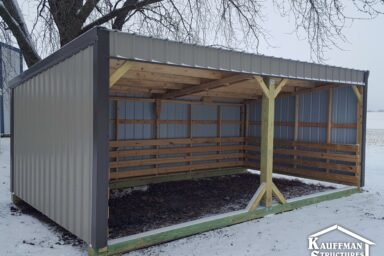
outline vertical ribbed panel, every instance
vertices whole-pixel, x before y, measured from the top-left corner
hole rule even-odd
[[[160,120],[188,120],[188,104],[179,104],[166,102],[162,104],[160,116]],[[188,125],[172,124],[160,124],[160,138],[184,138],[188,137]]]
[[[289,97],[277,98],[275,108],[275,122],[274,135],[275,139],[292,140],[294,139],[294,128],[292,124],[295,120],[295,99],[294,95]],[[286,123],[286,125],[283,124]]]
[[[85,241],[90,243],[91,234],[91,191],[92,169],[93,135],[93,47],[88,47],[70,58],[46,70],[14,89],[14,190],[15,194],[59,224]]]
[[[258,102],[254,102],[248,105],[248,109],[249,127],[248,134],[246,135],[251,136],[260,137],[261,135],[261,124],[260,126],[261,118],[261,101],[256,101]]]
[[[339,88],[333,88],[333,105],[332,120],[334,124],[355,124],[357,121],[357,99],[351,87],[343,87]],[[331,143],[352,144],[356,144],[356,129],[346,128],[332,128]]]
[[[327,123],[328,103],[328,93],[326,90],[322,90],[304,94],[300,96],[299,117],[299,122],[308,123]],[[326,142],[326,127],[300,127],[299,129],[298,140],[301,141],[324,143]]]

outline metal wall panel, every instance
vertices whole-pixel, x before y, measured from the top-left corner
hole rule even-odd
[[[327,123],[328,117],[328,91],[322,90],[308,93],[300,95],[299,116],[299,122],[308,123]],[[299,129],[298,140],[301,141],[322,143],[326,143],[326,128],[322,127],[300,127]]]
[[[261,124],[260,126],[261,118],[261,101],[257,101],[247,105],[248,113],[249,126],[248,131],[248,136],[255,137],[260,137],[261,135]]]
[[[357,121],[357,99],[351,87],[341,87],[339,88],[333,88],[333,103],[332,122],[335,124],[355,124]],[[352,144],[356,144],[356,129],[346,128],[332,128],[331,141],[333,143]]]
[[[110,53],[111,57],[122,58],[133,60],[167,64],[172,65],[211,69],[237,72],[241,72],[267,76],[282,77],[307,80],[348,84],[365,85],[364,75],[364,71],[350,69],[338,67],[332,67],[324,65],[266,56],[246,53],[214,48],[188,44],[178,42],[147,37],[114,31],[110,31]]]
[[[68,230],[87,242],[91,243],[91,221],[92,197],[93,139],[93,47],[89,47],[84,50],[38,74],[14,89],[14,193],[28,203]]]
[[[303,94],[299,96],[299,121],[302,125],[298,128],[298,140],[307,142],[326,143],[326,127],[310,127],[310,124],[326,125],[328,121],[328,90],[322,90]],[[346,86],[344,87],[334,87],[333,90],[332,122],[335,124],[348,124],[352,125],[356,124],[357,118],[357,99],[351,87]],[[274,133],[275,139],[294,140],[294,128],[293,124],[295,120],[295,96],[276,98],[275,113],[275,124]],[[248,104],[250,125],[249,127],[248,136],[261,136],[261,101]],[[333,127],[331,133],[331,143],[340,144],[356,144],[356,128],[339,128]],[[287,123],[287,125],[279,125],[278,122]]]
[[[8,88],[8,82],[13,78],[21,73],[22,69],[22,57],[19,49],[0,43],[0,57],[1,63],[0,72],[1,76],[0,81],[0,134],[10,134],[10,88]]]
[[[295,119],[295,99],[294,95],[289,97],[278,98],[276,99],[275,112],[275,120],[274,135],[275,139],[289,140],[293,140],[294,138],[294,127],[291,125],[278,125],[280,121],[281,122],[294,123]]]

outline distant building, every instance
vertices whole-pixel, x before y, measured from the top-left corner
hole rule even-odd
[[[10,133],[10,95],[10,91],[8,87],[8,81],[22,72],[22,55],[20,49],[14,47],[0,42],[0,58],[1,62],[0,69],[0,136],[8,136]]]

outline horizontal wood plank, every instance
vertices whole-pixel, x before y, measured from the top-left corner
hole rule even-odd
[[[110,168],[119,168],[126,167],[141,166],[159,164],[179,163],[183,162],[196,161],[220,160],[227,159],[244,158],[244,153],[232,153],[230,154],[219,154],[213,155],[191,156],[178,157],[156,158],[146,159],[140,160],[118,161],[114,161],[110,162]]]
[[[150,146],[173,145],[179,145],[196,144],[219,143],[244,143],[244,137],[234,137],[216,138],[208,137],[206,138],[197,138],[175,139],[160,139],[138,140],[126,140],[110,141],[109,144],[110,147],[119,147],[140,146]]]
[[[227,168],[240,167],[244,166],[244,161],[234,161],[232,162],[211,163],[197,164],[187,165],[183,166],[167,167],[155,168],[139,170],[133,170],[121,172],[110,172],[110,179],[117,179],[133,177],[145,176],[165,174],[181,172],[190,171],[201,170],[205,170],[221,168]]]
[[[154,155],[175,154],[190,153],[203,152],[230,151],[228,150],[235,151],[244,150],[244,145],[238,144],[240,145],[231,145],[213,146],[191,147],[183,147],[167,148],[151,149],[131,150],[115,151],[111,151],[109,154],[110,157],[122,157],[135,156]]]

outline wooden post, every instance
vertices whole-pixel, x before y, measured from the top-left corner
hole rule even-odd
[[[359,146],[359,150],[356,154],[361,155],[362,141],[362,133],[363,113],[363,89],[361,88],[353,87],[353,89],[356,95],[357,99],[357,111],[356,130],[356,142]],[[357,172],[357,176],[359,176],[360,178],[361,168],[361,164],[359,160],[356,164]]]
[[[263,199],[266,207],[270,207],[272,204],[272,182],[273,160],[273,147],[274,125],[275,101],[273,96],[275,92],[275,81],[269,79],[265,82],[269,90],[269,94],[264,94],[262,98],[261,135],[261,145],[260,149],[261,151],[260,168],[261,174],[261,178],[260,182],[266,184],[265,189],[265,194]]]
[[[299,123],[300,99],[300,95],[295,95],[295,112],[294,129],[294,141],[296,141],[298,140],[299,128]],[[297,157],[297,155],[294,156],[294,160],[296,163]],[[294,164],[294,168],[298,167],[296,166],[298,165]],[[294,150],[297,150],[297,148],[295,145]]]
[[[333,91],[332,86],[330,89],[329,87],[328,98],[328,115],[327,124],[326,139],[326,143],[329,144],[331,143],[332,131],[332,126],[333,122],[332,118],[333,112],[332,110],[333,106]],[[330,170],[326,168],[326,172],[329,173]],[[330,162],[328,158],[326,161],[328,163]],[[327,153],[329,153],[329,150],[326,150]]]
[[[285,199],[278,189],[273,183],[272,177],[273,169],[273,151],[274,125],[275,103],[275,99],[287,82],[287,79],[282,79],[276,87],[276,80],[270,79],[263,80],[261,77],[256,77],[256,79],[263,92],[262,101],[261,134],[261,145],[260,149],[261,153],[260,162],[260,187],[256,192],[249,205],[248,209],[251,211],[256,209],[260,198],[262,197],[263,204],[268,208],[272,206],[272,197],[274,193],[280,203],[286,203]]]
[[[188,135],[189,139],[192,139],[192,105],[190,102],[188,105]],[[192,167],[192,163],[193,162],[189,161],[189,166]],[[188,156],[192,156],[192,153],[189,153]],[[190,149],[192,146],[192,144],[189,144]],[[191,173],[192,168],[190,168],[189,172],[190,171]]]
[[[222,124],[220,123],[222,123],[221,110],[221,106],[219,105],[217,105],[217,133],[216,131],[217,138],[221,139],[221,128]],[[220,140],[217,144],[218,148],[219,146],[219,151],[217,151],[217,154],[221,154],[221,142]],[[217,162],[221,162],[220,158],[219,160],[218,158]]]
[[[161,105],[161,100],[156,100],[155,103],[155,133],[156,139],[159,139],[160,137],[160,123]],[[156,171],[156,175],[158,175],[158,171],[159,165],[157,164],[155,165]],[[159,154],[157,152],[156,157],[157,158],[159,158]],[[158,150],[159,148],[158,144],[157,146],[154,147]]]

